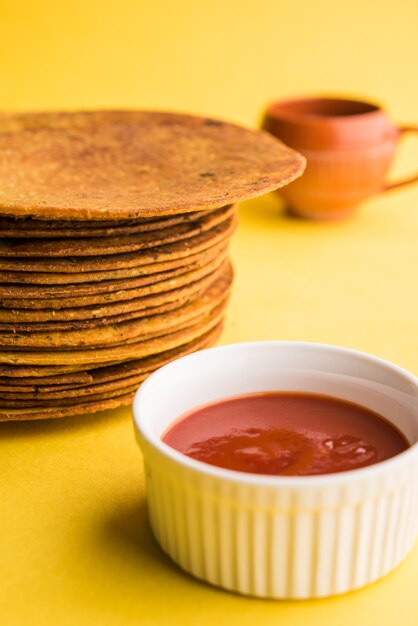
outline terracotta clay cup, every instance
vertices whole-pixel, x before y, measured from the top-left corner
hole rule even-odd
[[[350,216],[360,202],[377,193],[394,189],[418,181],[418,175],[393,183],[386,183],[385,178],[400,136],[407,132],[418,132],[418,127],[408,126],[397,127],[390,121],[381,107],[373,103],[344,99],[330,98],[306,98],[274,102],[268,107],[262,122],[263,128],[306,156],[307,166],[303,176],[278,192],[286,201],[290,213],[313,219],[335,219]]]

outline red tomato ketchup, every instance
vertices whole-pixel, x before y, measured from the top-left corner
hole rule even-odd
[[[161,437],[164,442],[185,455],[206,463],[228,469],[256,474],[277,475],[316,475],[353,470],[383,461],[407,449],[410,445],[400,431],[383,417],[362,406],[332,397],[314,394],[290,392],[268,392],[233,397],[199,407],[180,417]]]

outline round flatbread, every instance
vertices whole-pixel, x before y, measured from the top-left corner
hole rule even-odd
[[[79,257],[61,258],[57,257],[27,258],[0,257],[0,270],[5,270],[49,273],[47,272],[78,273],[123,269],[182,259],[187,259],[190,255],[199,253],[228,240],[237,226],[237,216],[232,214],[232,217],[206,232],[174,243],[156,247],[151,249],[115,255],[86,257]]]
[[[19,400],[32,402],[35,401],[39,404],[46,405],[51,401],[52,405],[57,400],[70,399],[81,400],[86,400],[92,396],[97,397],[104,393],[117,391],[117,395],[129,388],[133,386],[138,386],[147,376],[146,372],[138,375],[104,383],[88,385],[82,387],[70,388],[61,387],[45,393],[40,387],[36,392],[18,392],[14,390],[6,390],[0,389],[0,407],[3,401],[9,401]]]
[[[86,369],[85,365],[78,364],[68,365],[37,366],[32,364],[28,366],[22,365],[2,363],[0,361],[0,376],[5,377],[17,378],[30,377],[38,377],[61,376],[64,374],[85,373]],[[107,363],[106,365],[112,365],[119,364],[125,360],[120,358],[112,363]],[[90,370],[101,367],[103,366],[100,364],[91,364],[88,369]]]
[[[2,298],[11,299],[42,299],[47,309],[49,298],[76,298],[80,296],[89,296],[94,294],[118,292],[147,286],[170,280],[193,271],[199,270],[206,266],[222,262],[226,257],[226,252],[211,259],[208,263],[192,262],[187,265],[163,272],[136,277],[114,280],[105,280],[94,282],[75,284],[53,285],[32,285],[0,284],[0,301]]]
[[[46,407],[53,407],[58,404],[62,406],[71,406],[78,405],[81,400],[77,397],[64,397],[50,400],[40,399],[5,399],[0,395],[0,411],[5,408],[32,408],[41,406]],[[140,384],[146,377],[144,374],[142,377],[138,377],[137,381],[134,385],[124,386],[122,388],[110,390],[106,392],[93,393],[85,398],[91,401],[103,400],[124,394],[132,394],[136,391]]]
[[[22,408],[4,407],[0,408],[0,421],[7,421],[56,418],[67,417],[75,415],[89,414],[108,409],[112,409],[121,406],[130,404],[132,400],[136,388],[132,391],[128,393],[126,389],[119,395],[113,396],[112,398],[102,399],[94,401],[90,398],[90,402],[82,402],[72,406],[63,406],[57,399],[57,404],[53,406],[41,406],[38,402],[36,407]],[[220,334],[221,328],[221,324],[217,324],[212,331],[211,338],[201,347],[208,347],[214,344]],[[194,351],[197,348],[191,348],[190,352]]]
[[[68,417],[77,415],[90,414],[131,404],[134,393],[120,395],[112,398],[95,401],[80,403],[75,406],[62,406],[44,407],[40,406],[29,408],[14,408],[6,407],[0,408],[0,421],[20,421],[36,419],[46,419]]]
[[[224,274],[220,276],[200,297],[171,312],[151,316],[115,324],[108,325],[90,329],[48,332],[17,333],[13,332],[0,332],[0,347],[19,349],[33,348],[48,349],[68,349],[85,347],[119,345],[137,341],[139,337],[149,337],[161,335],[190,324],[191,321],[201,319],[224,300],[231,286],[232,276]]]
[[[68,330],[78,330],[92,328],[97,328],[101,326],[106,326],[144,317],[155,315],[172,311],[183,306],[186,302],[190,302],[194,298],[184,297],[180,297],[175,300],[161,305],[140,310],[107,317],[79,320],[48,322],[46,321],[29,323],[25,322],[21,323],[0,323],[0,331],[19,333],[46,332],[52,332]],[[200,291],[196,293],[199,295]]]
[[[305,160],[266,132],[249,130],[216,120],[182,114],[133,111],[91,111],[93,112],[16,114],[3,113],[0,117],[0,153],[8,156],[0,161],[0,214],[39,217],[55,220],[116,220],[167,215],[214,208],[265,193],[286,184],[302,173]]]
[[[16,299],[0,297],[0,306],[7,309],[39,309],[37,310],[50,309],[56,311],[60,309],[84,307],[128,300],[146,297],[154,294],[158,294],[173,290],[190,285],[209,275],[213,274],[220,266],[225,265],[225,259],[221,257],[212,261],[204,266],[168,279],[149,284],[139,287],[128,289],[112,290],[106,293],[97,292],[92,295],[80,295],[57,297],[31,298],[31,297]]]
[[[45,383],[52,388],[57,385],[65,384],[66,385],[83,385],[93,382],[92,375],[88,372],[83,371],[81,372],[77,372],[65,374],[58,374],[45,377]],[[36,376],[24,376],[16,377],[14,374],[14,368],[11,367],[1,374],[0,379],[0,385],[7,389],[13,388],[16,386],[23,386],[27,390],[36,388],[41,379]],[[3,370],[4,367],[0,366]]]
[[[223,242],[196,254],[191,254],[190,256],[163,262],[123,269],[80,273],[66,273],[15,271],[0,271],[0,283],[10,283],[26,285],[70,285],[86,283],[94,283],[111,280],[121,280],[160,274],[178,269],[186,271],[189,265],[202,266],[216,257],[224,255],[227,249],[227,243]]]
[[[0,257],[75,257],[113,255],[153,248],[191,238],[204,232],[210,231],[214,227],[232,217],[235,209],[231,206],[207,213],[201,219],[188,222],[166,229],[130,235],[124,235],[95,238],[53,239],[6,239],[0,240]]]
[[[152,314],[147,311],[156,312],[157,307],[161,310],[162,306],[174,304],[178,305],[197,296],[205,291],[218,277],[222,273],[223,267],[198,280],[181,288],[129,300],[102,305],[73,308],[36,310],[26,309],[0,309],[0,322],[9,324],[43,322],[58,321],[91,320],[119,316],[128,313],[137,313],[141,311],[145,314]]]
[[[5,392],[14,393],[18,392],[38,394],[39,392],[46,393],[72,389],[79,389],[88,386],[117,381],[131,377],[149,373],[173,360],[191,352],[204,348],[213,343],[219,336],[222,327],[222,323],[202,336],[177,348],[140,359],[134,359],[115,365],[106,366],[84,372],[44,377],[8,378],[4,377],[0,378],[0,389]]]
[[[76,365],[104,364],[118,360],[124,360],[143,357],[169,350],[189,342],[212,329],[221,321],[226,304],[221,304],[195,324],[174,332],[143,341],[139,341],[111,347],[65,351],[49,351],[45,350],[25,351],[7,350],[3,348],[0,354],[0,363],[19,365]]]
[[[155,219],[143,219],[120,222],[110,222],[104,223],[87,221],[87,222],[36,220],[32,218],[0,217],[0,232],[2,237],[11,238],[49,238],[47,239],[106,237],[148,232],[171,228],[178,225],[197,220],[209,215],[211,211],[196,211],[198,212],[187,213]]]

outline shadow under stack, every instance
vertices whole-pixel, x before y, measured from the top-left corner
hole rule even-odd
[[[214,120],[177,114],[127,111],[106,112],[2,114],[0,123],[0,420],[12,420],[60,417],[93,412],[130,403],[137,387],[153,370],[179,356],[212,345],[219,337],[232,282],[232,270],[228,255],[228,244],[237,222],[233,203],[273,190],[294,179],[303,171],[303,159],[271,136]]]

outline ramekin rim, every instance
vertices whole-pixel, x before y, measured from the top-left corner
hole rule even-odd
[[[178,363],[199,358],[206,353],[231,351],[235,349],[243,349],[252,346],[312,346],[341,353],[348,354],[372,361],[396,371],[418,387],[418,378],[407,370],[398,365],[380,357],[361,351],[332,344],[304,341],[270,340],[266,341],[252,341],[232,343],[201,350],[178,358],[155,371],[144,381],[136,392],[133,402],[132,409],[134,426],[140,436],[164,456],[186,468],[200,474],[205,474],[218,479],[264,487],[273,487],[290,488],[298,490],[330,484],[354,482],[388,471],[405,462],[418,453],[418,441],[409,446],[406,450],[388,459],[365,467],[347,471],[315,475],[294,476],[255,474],[223,468],[205,463],[192,458],[176,450],[164,442],[150,430],[144,429],[139,426],[138,412],[137,408],[142,396],[160,373],[176,367]]]

